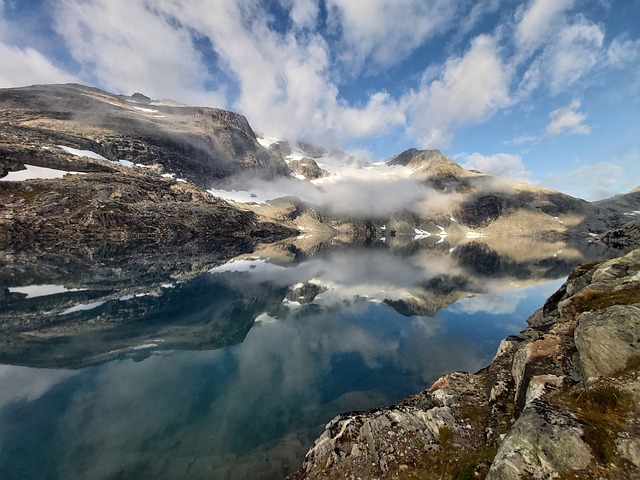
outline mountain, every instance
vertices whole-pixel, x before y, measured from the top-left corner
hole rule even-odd
[[[114,95],[97,89],[73,84],[60,85],[40,85],[22,88],[0,89],[0,129],[2,140],[0,147],[0,168],[10,171],[20,169],[23,163],[54,168],[58,165],[81,171],[88,167],[58,145],[94,152],[109,160],[131,162],[174,174],[200,187],[209,188],[218,180],[246,171],[268,178],[290,174],[282,158],[261,146],[245,117],[222,109],[183,106],[169,101],[153,101],[141,94],[130,96]]]
[[[257,214],[240,210],[200,189],[234,173],[250,171],[259,176],[289,175],[283,159],[259,145],[246,119],[238,114],[215,109],[178,106],[174,103],[153,102],[141,94],[125,97],[78,85],[45,85],[0,90],[0,249],[40,251],[51,247],[76,249],[88,242],[148,242],[165,245],[196,243],[203,249],[214,243],[220,251],[230,249],[234,255],[246,251],[246,247],[234,248],[245,243],[247,238],[268,242],[288,237],[296,232],[263,219]]]
[[[330,230],[336,235],[347,235],[351,241],[364,235],[372,238],[405,235],[416,236],[423,240],[430,236],[436,238],[460,239],[468,235],[475,236],[510,237],[525,236],[550,239],[568,238],[588,239],[633,219],[640,208],[640,193],[636,191],[599,202],[590,202],[528,183],[465,169],[437,150],[408,149],[383,163],[369,164],[353,161],[344,152],[333,152],[300,145],[292,147],[284,141],[258,139],[267,147],[282,154],[291,168],[299,157],[312,162],[307,170],[297,169],[296,177],[307,181],[315,190],[306,193],[299,188],[281,186],[279,199],[248,186],[250,193],[261,200],[248,207],[292,227],[298,227],[306,234],[313,232],[324,235]],[[387,202],[391,207],[376,207]]]
[[[409,149],[383,163],[369,163],[347,153],[255,135],[244,116],[220,109],[185,106],[169,100],[153,100],[138,92],[130,96],[111,94],[91,87],[69,84],[0,89],[0,245],[19,246],[76,242],[97,239],[174,243],[251,236],[267,242],[299,233],[322,240],[332,236],[344,243],[369,243],[376,240],[395,241],[400,237],[426,242],[444,240],[454,244],[478,237],[590,238],[633,219],[640,210],[640,192],[636,191],[604,201],[591,203],[555,191],[463,168],[437,150]]]

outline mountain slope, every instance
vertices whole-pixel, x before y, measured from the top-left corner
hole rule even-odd
[[[281,157],[258,144],[254,133],[244,117],[235,113],[213,108],[177,106],[172,102],[162,101],[154,102],[139,93],[131,97],[119,96],[81,85],[68,84],[64,85],[40,85],[22,88],[0,89],[0,169],[7,171],[19,169],[23,163],[47,167],[53,162],[75,161],[55,147],[61,145],[83,150],[90,150],[112,161],[122,160],[148,166],[161,165],[163,169],[202,187],[211,187],[215,181],[246,170],[268,178],[279,175],[288,175],[289,171]],[[49,152],[42,152],[43,147],[49,148]]]

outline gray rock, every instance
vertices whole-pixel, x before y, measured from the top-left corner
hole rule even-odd
[[[579,317],[578,325],[575,331],[575,343],[579,353],[579,364],[585,383],[591,383],[601,378],[606,377],[623,370],[631,359],[640,357],[640,307],[631,305],[617,305],[597,311],[582,313]]]
[[[592,456],[589,448],[582,439],[582,429],[576,420],[568,414],[554,410],[543,401],[536,399],[521,414],[501,444],[487,476],[487,480],[514,480],[525,478],[544,480],[556,477],[561,473],[587,468],[591,462]]]

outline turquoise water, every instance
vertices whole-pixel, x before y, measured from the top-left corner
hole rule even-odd
[[[451,252],[415,251],[401,254],[384,249],[354,249],[328,252],[286,262],[251,257],[232,262],[186,281],[153,289],[154,295],[124,295],[87,303],[86,292],[65,292],[24,299],[12,309],[31,308],[29,302],[48,300],[45,314],[57,319],[80,314],[76,323],[86,324],[144,310],[130,326],[97,331],[69,332],[25,346],[12,361],[8,353],[0,370],[0,479],[261,479],[282,478],[299,467],[306,452],[327,422],[339,413],[391,404],[423,389],[444,373],[455,370],[476,371],[489,363],[501,339],[522,329],[528,316],[563,282],[551,268],[505,268],[480,274]],[[89,307],[62,315],[74,301]],[[27,362],[38,350],[37,368]],[[66,300],[56,307],[59,295]]]

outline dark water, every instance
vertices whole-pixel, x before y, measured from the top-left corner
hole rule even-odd
[[[280,479],[300,466],[306,450],[332,417],[343,412],[391,404],[426,387],[443,373],[455,370],[475,371],[489,363],[501,339],[522,329],[526,320],[562,282],[574,263],[584,259],[584,252],[565,249],[549,255],[503,253],[476,244],[471,247],[332,249],[314,254],[239,259],[188,279],[127,289],[122,285],[85,288],[71,282],[63,288],[9,285],[2,296],[2,365],[0,369],[0,479]]]

